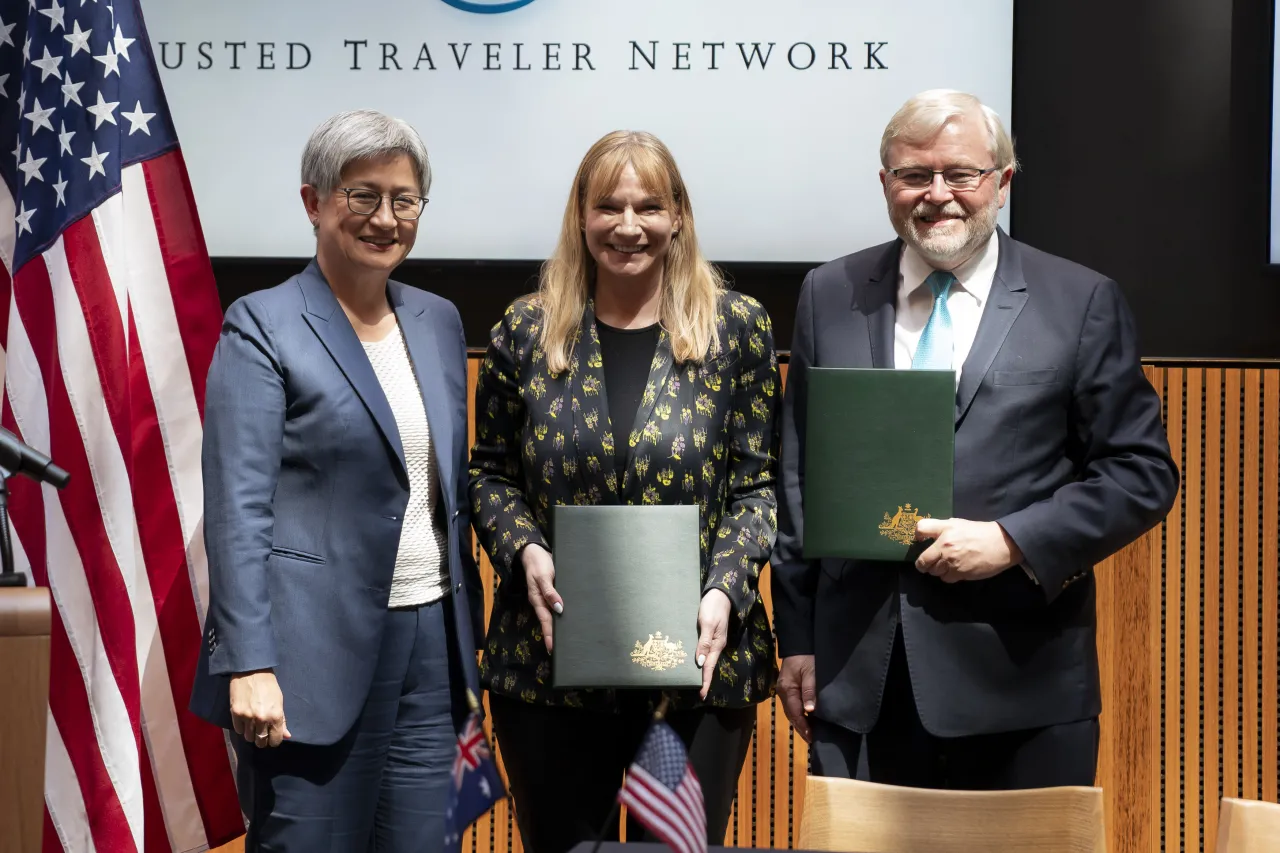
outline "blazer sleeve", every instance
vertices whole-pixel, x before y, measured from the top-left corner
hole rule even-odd
[[[463,442],[455,460],[455,483],[450,485],[456,489],[455,504],[459,516],[455,525],[460,564],[467,593],[467,599],[476,650],[482,649],[484,640],[484,598],[482,582],[473,547],[469,493],[469,472],[466,446]],[[459,368],[465,378],[467,369],[467,351],[464,330],[459,312],[452,303],[447,303],[456,341]],[[466,393],[464,393],[456,427],[462,430],[464,435],[467,428]]]
[[[1078,479],[1056,490],[1049,498],[997,520],[1018,545],[1050,602],[1079,574],[1132,542],[1166,516],[1177,494],[1179,474],[1171,456],[1161,416],[1161,401],[1141,370],[1133,318],[1116,283],[1105,279],[1095,288],[1085,315],[1077,351],[1068,446],[1081,448],[1082,470]]]
[[[728,594],[740,623],[747,619],[758,598],[759,574],[770,556],[777,527],[776,470],[779,435],[776,423],[781,393],[777,362],[770,320],[763,307],[751,299],[752,307],[742,334],[732,409],[728,421],[728,490],[711,555],[710,566],[703,592],[718,588]]]
[[[207,379],[202,467],[204,486],[204,531],[210,583],[208,620],[218,639],[209,657],[210,675],[228,675],[276,667],[278,658],[271,622],[271,606],[266,575],[274,528],[273,501],[281,465],[286,402],[284,376],[266,312],[251,297],[235,302],[226,314]]]
[[[481,543],[504,584],[513,580],[523,584],[523,574],[512,570],[518,566],[518,554],[525,545],[533,543],[549,549],[525,497],[520,442],[522,426],[526,418],[516,357],[519,336],[527,333],[527,318],[519,304],[508,307],[503,319],[494,327],[479,377],[476,393],[476,440],[471,452],[469,492],[474,527]]]
[[[814,607],[819,567],[817,561],[803,559],[803,505],[807,394],[807,371],[814,361],[813,302],[813,271],[805,277],[798,302],[781,421],[781,440],[779,522],[776,546],[773,553],[771,590],[779,657],[814,654]]]

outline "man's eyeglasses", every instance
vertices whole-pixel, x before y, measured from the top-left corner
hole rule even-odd
[[[932,170],[919,167],[904,167],[886,170],[897,182],[908,188],[915,189],[924,189],[932,184],[934,175],[942,175],[944,183],[953,190],[964,191],[976,189],[987,174],[999,171],[998,167],[982,169],[972,168],[952,168],[941,170]]]
[[[353,213],[360,215],[371,216],[379,209],[384,198],[390,199],[393,216],[397,219],[405,221],[418,220],[427,202],[428,198],[410,195],[385,196],[371,190],[356,188],[337,188],[337,192],[343,193],[346,197],[349,210]]]

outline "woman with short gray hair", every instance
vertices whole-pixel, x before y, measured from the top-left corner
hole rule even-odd
[[[315,257],[303,272],[276,287],[241,298],[228,309],[208,378],[203,463],[209,582],[208,616],[192,702],[193,712],[234,734],[240,800],[249,822],[247,851],[436,851],[444,848],[445,813],[458,730],[479,692],[474,656],[482,626],[479,579],[470,548],[466,488],[466,365],[461,323],[456,307],[439,297],[389,279],[414,244],[432,178],[426,147],[407,122],[364,109],[332,116],[313,132],[303,153],[301,198],[317,239]]]

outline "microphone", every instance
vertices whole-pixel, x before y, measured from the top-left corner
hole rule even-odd
[[[13,474],[22,474],[38,482],[46,482],[58,489],[65,488],[70,478],[69,473],[52,462],[48,456],[23,443],[12,433],[0,427],[0,467]]]

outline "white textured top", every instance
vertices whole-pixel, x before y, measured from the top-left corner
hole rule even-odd
[[[403,449],[409,477],[410,493],[402,524],[388,607],[416,606],[442,599],[448,593],[447,534],[437,521],[440,508],[439,472],[432,449],[432,440],[419,385],[398,323],[382,341],[362,343],[394,416]]]
[[[952,365],[959,383],[964,363],[973,344],[985,305],[989,297],[998,263],[999,251],[998,237],[994,232],[984,247],[954,271],[957,281],[950,289],[946,302],[953,323],[954,345]],[[926,260],[908,246],[904,245],[900,266],[895,327],[895,369],[910,369],[916,347],[933,309],[932,290],[922,285],[934,270]]]

